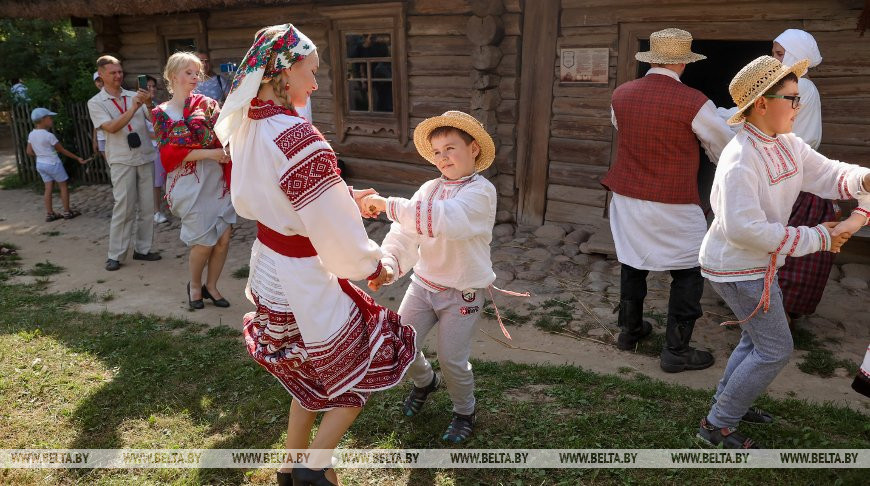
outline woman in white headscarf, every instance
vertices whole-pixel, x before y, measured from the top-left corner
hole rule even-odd
[[[820,301],[832,267],[835,255],[829,252],[818,252],[799,258],[787,257],[786,264],[778,271],[779,283],[782,290],[784,307],[790,318],[812,314]],[[799,78],[800,107],[793,125],[793,132],[814,149],[818,149],[821,142],[822,132],[821,104],[818,90],[813,82],[806,76]],[[822,58],[815,40],[812,35],[802,30],[788,28],[773,41],[772,55],[786,65],[791,65],[803,59],[809,60],[809,67],[812,68],[821,64]],[[789,226],[813,226],[836,219],[834,203],[812,194],[802,192],[795,203],[789,221]]]
[[[354,191],[339,178],[334,151],[316,128],[300,116],[293,106],[303,106],[317,86],[318,55],[314,43],[289,23],[261,29],[237,72],[214,130],[225,147],[229,146],[233,161],[231,195],[238,215],[257,221],[258,235],[253,245],[246,294],[257,309],[245,316],[243,328],[247,349],[255,360],[278,379],[292,396],[285,448],[295,450],[308,449],[313,454],[301,464],[282,466],[278,473],[278,485],[325,485],[339,482],[330,467],[331,452],[319,456],[316,450],[331,451],[354,421],[371,392],[397,385],[416,355],[414,328],[402,324],[397,314],[378,305],[349,280],[370,280],[389,270],[381,265],[382,251],[366,234],[358,201],[374,191]],[[308,440],[317,412],[325,412],[313,442]]]

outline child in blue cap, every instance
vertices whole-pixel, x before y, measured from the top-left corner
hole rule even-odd
[[[65,149],[50,130],[53,126],[53,118],[57,114],[40,106],[32,111],[31,118],[35,125],[33,129],[28,136],[27,154],[36,157],[36,168],[45,184],[44,200],[47,213],[46,221],[50,222],[61,218],[72,219],[81,213],[70,208],[68,187],[67,183],[68,177],[58,153],[59,152],[76,160],[81,164],[86,164],[85,160]],[[54,182],[58,182],[64,211],[61,215],[53,212],[52,196]]]

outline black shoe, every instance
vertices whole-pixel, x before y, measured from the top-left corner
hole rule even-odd
[[[150,252],[146,254],[139,253],[134,251],[133,256],[133,260],[154,261],[161,260],[162,258],[158,253]]]
[[[211,299],[214,305],[218,307],[222,307],[225,308],[230,306],[230,303],[224,298],[216,299],[210,294],[205,285],[203,285],[201,292],[203,298],[207,299]]]
[[[192,300],[190,294],[190,282],[187,285],[187,293],[189,305],[190,309],[196,310],[204,308],[204,304],[202,298],[196,300]]]
[[[106,262],[105,269],[108,271],[114,271],[118,270],[121,266],[120,262],[117,260],[112,259],[108,259]]]
[[[652,333],[652,323],[648,320],[643,319],[642,311],[643,301],[631,300],[620,300],[618,323],[622,331],[618,336],[616,345],[619,350],[633,350],[639,341]]]
[[[276,475],[277,477],[277,482],[278,486],[293,486],[292,474],[285,472],[277,471]]]
[[[433,373],[433,378],[431,383],[425,387],[419,388],[414,386],[405,401],[403,407],[403,411],[404,415],[410,417],[420,412],[429,394],[437,389],[441,383],[441,376],[437,373]]]
[[[694,325],[694,321],[677,322],[669,316],[665,339],[665,345],[660,356],[660,366],[663,371],[670,373],[675,373],[690,370],[698,370],[705,369],[713,365],[715,361],[711,353],[698,350],[689,346]]]
[[[770,424],[774,422],[774,418],[771,414],[756,407],[750,407],[740,420],[743,422],[757,424]],[[716,399],[711,399],[711,407],[716,404]]]
[[[337,486],[326,478],[326,472],[329,468],[318,470],[312,470],[298,465],[293,468],[292,472],[293,486]]]
[[[454,412],[451,422],[442,437],[442,440],[456,444],[466,441],[473,433],[475,414],[465,415],[459,414]]]
[[[757,449],[762,447],[751,439],[737,432],[736,428],[719,428],[711,424],[704,417],[700,424],[696,437],[702,441],[703,445],[727,449]]]

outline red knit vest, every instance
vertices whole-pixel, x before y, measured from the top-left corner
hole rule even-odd
[[[621,195],[637,199],[673,204],[700,204],[697,179],[700,151],[698,141],[690,125],[700,109],[708,99],[703,93],[665,75],[650,74],[622,85],[613,91],[612,104],[618,127],[617,159],[601,183],[609,190]]]

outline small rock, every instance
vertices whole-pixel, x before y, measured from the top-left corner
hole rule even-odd
[[[539,260],[529,263],[528,268],[530,270],[541,271],[546,272],[551,268],[552,264],[549,258],[546,260]]]
[[[565,239],[567,242],[579,245],[580,243],[584,243],[590,238],[591,234],[588,230],[578,229],[568,234]]]
[[[562,248],[562,253],[570,257],[573,257],[579,254],[579,245],[571,243],[567,243]]]
[[[840,367],[839,367],[834,370],[833,374],[835,377],[844,378],[851,378],[851,374],[847,369]]]
[[[866,282],[870,279],[870,265],[854,263],[843,264],[841,268],[844,278],[855,278],[863,280]]]
[[[510,270],[497,269],[495,272],[497,278],[505,282],[514,280],[515,276],[514,272]]]
[[[534,235],[538,238],[544,239],[559,240],[561,241],[566,235],[565,229],[560,226],[551,224],[545,224],[534,231]]]
[[[512,236],[514,233],[514,229],[513,225],[509,224],[497,224],[493,229],[493,235],[496,237]]]
[[[544,279],[547,275],[546,272],[538,270],[527,270],[516,273],[516,279],[523,280],[533,282],[537,282]]]
[[[551,257],[551,253],[547,249],[543,248],[534,248],[525,252],[525,256],[529,259],[533,261],[542,260],[547,260]]]
[[[610,268],[610,264],[602,260],[598,260],[600,261],[596,261],[589,266],[592,271],[601,273],[608,272]]]
[[[591,236],[587,242],[580,244],[580,251],[589,254],[602,254],[611,257],[615,257],[616,255],[615,245],[612,238],[612,235],[609,229],[599,231]]]
[[[553,259],[553,261],[559,263],[570,262],[571,260],[572,259],[568,256],[564,255],[556,255]]]
[[[845,277],[840,280],[840,285],[848,289],[857,290],[866,290],[868,287],[867,281],[863,279],[852,277]]]
[[[593,281],[585,284],[584,287],[587,290],[593,292],[602,292],[609,287],[609,283],[601,281]]]
[[[607,280],[604,274],[599,272],[600,271],[591,271],[587,276],[586,280],[589,282],[598,282],[605,281]],[[593,268],[594,270],[594,266],[593,264]]]
[[[591,337],[596,338],[604,337],[609,335],[606,330],[600,327],[594,327],[596,328],[589,329],[586,334]]]
[[[512,241],[512,236],[505,236],[501,237],[498,237],[496,241],[500,244],[504,244],[508,243]]]
[[[589,255],[583,254],[576,254],[573,259],[575,263],[581,266],[588,266],[590,263],[590,259]]]
[[[564,252],[563,251],[561,246],[552,245],[554,246],[548,246],[547,249],[551,255],[560,255]]]
[[[563,244],[563,240],[559,239],[545,238],[536,238],[534,243],[538,246],[545,247],[560,246]]]
[[[509,211],[501,210],[503,211],[497,211],[496,216],[496,223],[507,223],[513,221],[513,214]]]

